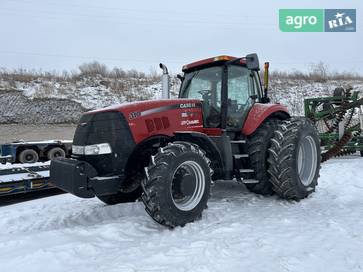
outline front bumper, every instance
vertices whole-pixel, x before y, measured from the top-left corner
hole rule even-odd
[[[65,158],[58,158],[51,161],[50,168],[50,182],[62,190],[83,198],[91,198],[95,196],[114,194],[119,191],[121,182],[123,180],[123,176],[118,175],[109,177],[103,177],[97,176],[97,172],[93,166],[86,162],[78,160]]]

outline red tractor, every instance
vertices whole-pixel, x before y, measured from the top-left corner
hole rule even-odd
[[[264,89],[259,76],[259,62],[256,54],[251,54],[241,58],[226,56],[215,57],[184,65],[179,99],[144,101],[119,105],[85,113],[81,119],[74,136],[72,150],[72,158],[57,158],[51,162],[50,173],[51,182],[62,189],[77,196],[85,198],[97,197],[106,204],[114,204],[142,199],[148,214],[157,222],[169,227],[182,226],[201,217],[203,211],[207,206],[212,181],[234,179],[238,182],[244,183],[248,189],[257,194],[268,195],[275,193],[282,198],[296,200],[304,199],[315,190],[320,168],[320,153],[319,136],[313,124],[305,118],[292,118],[289,114],[287,108],[279,104],[270,104],[267,94],[268,84],[268,63],[265,63],[265,72]]]

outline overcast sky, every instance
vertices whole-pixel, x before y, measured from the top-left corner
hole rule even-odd
[[[95,60],[106,64],[110,67],[116,66],[128,69],[134,68],[147,72],[153,67],[156,69],[159,62],[167,64],[172,72],[177,73],[183,64],[211,56],[224,54],[240,56],[253,52],[258,53],[261,61],[270,61],[272,69],[286,70],[293,69],[307,69],[312,62],[324,61],[331,70],[348,71],[352,70],[363,74],[363,38],[362,29],[363,19],[362,15],[363,1],[321,0],[282,1],[202,0],[185,0],[181,1],[153,0],[112,1],[88,0],[0,0],[0,67],[15,68],[21,67],[48,70],[74,70],[82,63]],[[278,11],[281,8],[357,8],[357,33],[281,33],[278,26]]]

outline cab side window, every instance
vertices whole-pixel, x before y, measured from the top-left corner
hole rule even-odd
[[[254,87],[254,91],[256,95],[261,98],[263,95],[263,94],[260,83],[259,79],[258,72],[253,72],[253,77]]]

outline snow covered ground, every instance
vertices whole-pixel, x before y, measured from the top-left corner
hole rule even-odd
[[[68,194],[55,196],[7,206],[0,207],[0,271],[48,271],[88,271],[280,271],[363,271],[363,157],[351,156],[343,159],[331,160],[323,165],[317,191],[307,199],[300,202],[290,202],[271,197],[263,197],[247,192],[244,186],[225,181],[214,186],[208,209],[204,212],[202,220],[174,230],[169,230],[154,223],[144,211],[142,203],[121,204],[114,206],[106,206],[96,199],[80,199]]]

